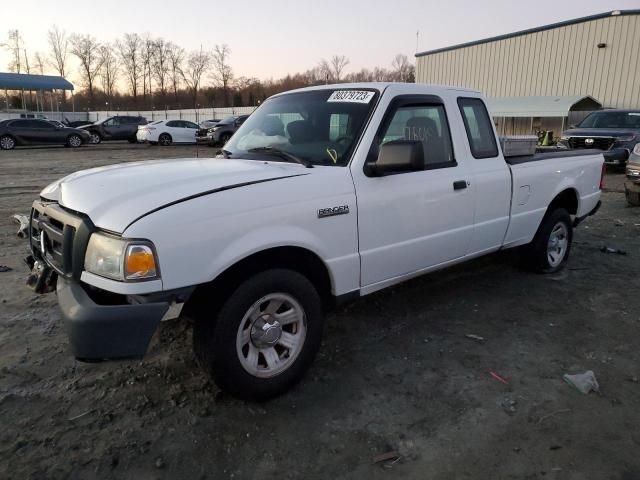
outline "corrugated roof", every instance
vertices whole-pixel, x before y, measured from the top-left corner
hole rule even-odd
[[[616,10],[579,18],[564,21],[524,30],[470,42],[455,45],[438,49],[416,53],[414,57],[419,57],[428,55],[457,49],[496,41],[537,32],[553,29],[569,25],[576,24],[613,16],[636,15],[640,15],[640,9],[632,10]]]
[[[0,72],[0,89],[15,90],[66,90],[74,90],[73,85],[68,81],[62,77],[58,76],[23,74],[4,72]]]
[[[567,117],[569,111],[588,110],[588,111],[597,110],[602,108],[602,104],[590,96],[562,96],[558,97],[550,96],[524,96],[520,97],[492,97],[486,98],[487,107],[493,117]]]

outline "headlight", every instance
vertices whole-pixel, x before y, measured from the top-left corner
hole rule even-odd
[[[639,156],[640,156],[640,143],[637,143],[634,148],[633,150],[633,154]]]
[[[619,142],[629,142],[634,140],[635,139],[635,135],[628,135],[626,136],[622,136],[616,137],[616,141]]]
[[[93,233],[90,238],[85,257],[85,270],[95,274],[119,281],[130,281],[158,278],[158,271],[155,253],[152,244],[146,241],[128,240],[99,233]]]
[[[570,138],[570,136],[564,135],[563,134],[560,138],[560,140],[568,141]]]

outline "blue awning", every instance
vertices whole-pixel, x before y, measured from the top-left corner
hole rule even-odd
[[[62,77],[58,76],[23,74],[0,72],[0,89],[13,90],[74,90],[73,85],[68,81]]]

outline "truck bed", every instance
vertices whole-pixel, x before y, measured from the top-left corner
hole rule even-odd
[[[559,149],[556,151],[546,152],[529,155],[509,157],[505,157],[505,160],[508,164],[513,165],[550,159],[555,158],[564,158],[582,156],[604,154],[603,150],[595,149],[565,150]]]

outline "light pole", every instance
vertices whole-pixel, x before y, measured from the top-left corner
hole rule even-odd
[[[107,118],[109,115],[109,103],[107,100],[105,103],[105,107]]]

